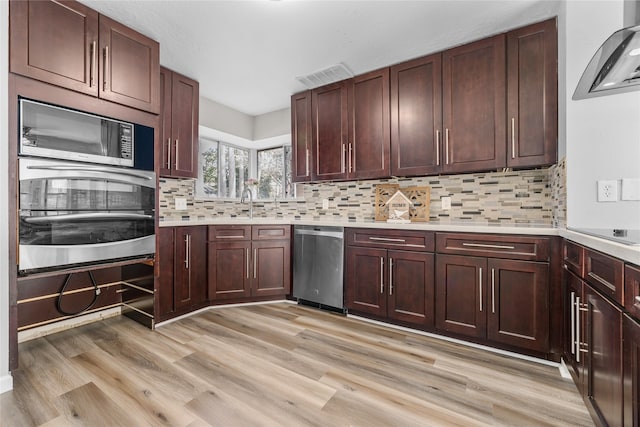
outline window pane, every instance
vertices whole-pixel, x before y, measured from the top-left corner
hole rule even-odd
[[[244,182],[248,179],[249,165],[249,151],[242,149],[220,144],[220,162],[219,185],[219,196],[234,198],[240,197]]]
[[[218,142],[206,140],[200,140],[200,158],[201,172],[199,178],[202,185],[200,193],[205,196],[214,197],[218,195]]]
[[[284,146],[284,169],[285,176],[284,180],[285,188],[285,197],[295,197],[295,187],[293,184],[291,171],[292,167],[292,153],[291,146]]]
[[[271,149],[258,151],[258,198],[267,199],[279,198],[283,197],[284,183],[284,151],[282,147]]]

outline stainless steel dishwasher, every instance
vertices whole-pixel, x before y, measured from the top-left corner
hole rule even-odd
[[[334,308],[344,311],[343,284],[344,244],[344,227],[299,225],[294,227],[293,294],[301,303],[309,302],[321,307]]]

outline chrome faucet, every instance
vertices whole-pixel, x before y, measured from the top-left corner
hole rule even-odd
[[[245,186],[242,192],[240,201],[242,204],[246,203],[246,198],[248,193],[249,201],[249,218],[253,219],[253,197],[252,190],[246,186]]]

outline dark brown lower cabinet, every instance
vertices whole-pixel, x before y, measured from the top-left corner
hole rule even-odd
[[[625,314],[623,317],[624,363],[624,388],[623,392],[624,398],[624,426],[636,426],[640,425],[640,333],[640,324],[635,320]]]
[[[549,263],[455,255],[436,254],[436,311],[435,324],[437,329],[444,331],[543,353],[549,352]]]
[[[209,243],[208,252],[208,268],[209,295],[212,300],[219,300],[243,298],[249,297],[251,293],[250,283],[250,259],[251,241],[235,241],[233,242],[217,242]]]
[[[346,255],[347,259],[346,276],[346,303],[349,310],[382,318],[428,327],[433,326],[433,280],[434,254],[428,253],[347,246]]]
[[[160,321],[188,312],[207,303],[206,236],[207,230],[205,226],[181,226],[179,227],[160,227],[158,235],[159,240],[157,258],[159,264],[158,273],[158,300],[156,316]]]

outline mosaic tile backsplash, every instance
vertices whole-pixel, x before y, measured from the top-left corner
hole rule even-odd
[[[427,186],[431,187],[430,204],[430,222],[443,223],[512,224],[524,224],[550,226],[562,223],[566,217],[564,210],[565,185],[563,176],[565,168],[564,162],[547,169],[408,178],[309,184],[299,186],[298,199],[283,201],[262,200],[254,201],[254,217],[283,218],[291,219],[356,221],[373,222],[375,215],[375,184],[398,183],[400,187],[415,186]],[[201,199],[194,197],[194,180],[161,178],[159,199],[160,209],[160,221],[179,221],[248,217],[249,210],[248,205],[232,200]],[[173,209],[175,197],[186,197],[188,209],[184,212]],[[449,196],[452,200],[451,210],[442,210],[441,200],[442,196]],[[322,209],[323,198],[329,200],[329,209]]]

